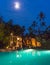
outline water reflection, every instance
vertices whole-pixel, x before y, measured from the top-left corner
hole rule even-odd
[[[12,60],[11,59],[10,64],[12,64]]]
[[[17,58],[21,56],[17,55],[16,55]]]
[[[25,52],[29,53],[27,52],[32,52],[34,50],[32,49],[28,49],[23,51]]]
[[[37,54],[39,57],[41,55],[39,51],[38,50]]]
[[[29,55],[29,53],[34,56],[38,55],[39,57],[41,55],[40,51],[35,50],[31,49],[27,49],[29,50],[25,50],[24,53],[27,53],[25,54]]]
[[[50,60],[50,50],[44,51],[46,50],[41,51],[43,50],[38,50],[28,49],[26,50],[17,51],[6,53],[7,52],[3,53],[0,53],[0,65],[50,65],[50,62],[49,64]],[[2,62],[2,60],[3,60],[3,61]]]
[[[16,57],[19,58],[24,57],[27,56],[25,57],[30,56],[40,56],[41,55],[41,51],[39,51],[31,49],[26,49],[28,50],[20,51],[16,52]]]

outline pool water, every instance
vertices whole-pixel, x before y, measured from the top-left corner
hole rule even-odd
[[[0,65],[50,65],[50,51],[48,50],[36,50],[32,49],[29,49],[25,50],[18,51],[6,52],[0,52]]]

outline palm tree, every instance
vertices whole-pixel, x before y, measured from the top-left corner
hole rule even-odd
[[[39,20],[44,20],[45,18],[45,14],[42,12],[40,12],[39,17],[38,16]]]
[[[36,28],[37,26],[37,22],[35,21],[34,20],[32,24],[28,29],[29,33],[32,37],[34,33],[34,36],[37,32]]]
[[[45,14],[42,12],[41,11],[38,17],[37,16],[38,26],[38,34],[39,40],[42,44],[42,34],[44,34],[46,26],[45,18]]]
[[[38,32],[36,31],[37,23],[36,21],[33,21],[32,25],[31,25],[33,29],[33,33],[34,33]]]
[[[24,38],[25,26],[23,26],[22,25],[21,30],[22,42],[22,46],[24,49],[24,44],[27,44],[23,42],[25,42]]]
[[[28,28],[29,33],[29,37],[30,35],[32,38],[33,34],[33,30],[31,26]]]
[[[46,31],[48,31],[49,33],[50,29],[50,24],[46,29]]]
[[[46,33],[48,37],[49,40],[50,36],[50,24],[46,29]]]
[[[4,21],[2,17],[0,17],[0,41],[2,41],[4,36],[4,29],[5,25]]]
[[[47,22],[41,22],[42,32],[43,34],[46,30],[46,26],[47,28],[46,23]]]
[[[44,13],[42,12],[41,11],[38,17],[39,21],[39,24],[38,29],[41,30],[40,33],[44,33],[46,29],[46,25],[45,18],[46,18]],[[38,32],[39,32],[39,31],[38,30]]]
[[[10,19],[9,21],[5,23],[5,35],[10,35],[10,32],[11,34],[13,27],[12,21],[13,22],[14,21]]]
[[[19,25],[13,25],[13,31],[15,35],[19,35],[20,37],[21,33],[21,26]]]
[[[21,29],[21,35],[24,36],[25,28],[25,26],[22,26]]]

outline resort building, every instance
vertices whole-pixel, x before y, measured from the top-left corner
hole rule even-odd
[[[11,33],[10,38],[10,47],[17,48],[15,49],[19,48],[23,48],[23,44],[25,47],[31,48],[32,47],[41,47],[41,43],[36,40],[35,38],[27,37],[26,36],[23,40],[21,36],[16,36],[12,34],[14,33]]]

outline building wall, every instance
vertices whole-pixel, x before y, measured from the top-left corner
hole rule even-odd
[[[36,41],[33,37],[31,40],[33,48],[34,47],[36,47]]]
[[[32,43],[32,46],[35,47],[40,47],[41,45],[41,43],[35,40],[37,39],[33,38],[31,39]]]
[[[25,41],[25,43],[23,43],[29,46],[33,45],[31,46],[35,47],[40,47],[41,45],[41,43],[35,40],[37,39],[33,38],[27,38],[26,36]],[[16,46],[14,47],[18,47],[22,48],[22,37],[18,36],[14,36],[11,38],[10,36],[10,46],[13,42],[13,45],[15,41]]]

